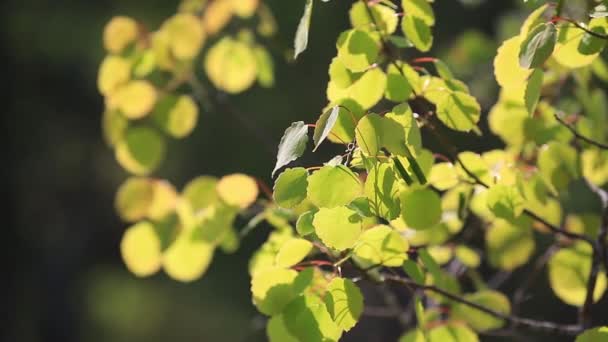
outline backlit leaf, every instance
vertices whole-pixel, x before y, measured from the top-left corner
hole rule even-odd
[[[291,124],[291,126],[286,129],[279,145],[277,157],[277,161],[273,170],[272,175],[274,175],[277,170],[300,157],[304,153],[308,140],[308,128],[304,122],[300,121]]]

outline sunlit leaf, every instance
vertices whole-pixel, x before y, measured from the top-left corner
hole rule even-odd
[[[116,147],[116,157],[121,166],[131,173],[139,175],[146,175],[152,172],[159,166],[165,155],[165,142],[160,134],[148,127],[136,127],[127,129],[124,140],[119,143]]]
[[[314,132],[313,136],[314,146],[313,153],[318,148],[321,143],[325,140],[330,133],[334,126],[338,118],[340,111],[340,106],[334,106],[331,110],[323,113],[319,118],[316,123]]]
[[[407,251],[409,247],[408,243],[399,233],[388,226],[384,225],[379,225],[363,232],[360,237],[354,250],[354,255],[372,265],[383,265],[389,267],[400,267],[407,258]]]
[[[307,191],[310,202],[321,208],[332,208],[345,205],[349,203],[361,194],[362,188],[359,178],[350,169],[342,165],[337,166],[325,166],[319,170],[310,175],[308,179],[308,186]]]
[[[316,233],[323,243],[329,247],[340,251],[351,248],[355,245],[361,233],[362,229],[361,219],[356,212],[346,207],[337,207],[329,209],[327,208],[322,208],[314,215],[313,224]]]
[[[427,229],[440,222],[442,210],[441,207],[441,199],[434,191],[427,189],[413,189],[409,190],[406,190],[401,193],[401,216],[409,228],[418,229]]]
[[[295,238],[288,241],[281,247],[276,257],[276,262],[277,266],[284,267],[290,267],[297,264],[303,260],[310,252],[313,248],[312,243],[304,239]]]
[[[277,170],[300,157],[305,151],[308,140],[308,128],[304,122],[300,121],[292,123],[290,127],[287,128],[280,142],[277,155],[277,161],[273,170],[272,175],[274,175]]]
[[[111,19],[104,28],[103,36],[104,46],[109,52],[117,54],[122,52],[125,48],[136,40],[139,31],[137,22],[131,18],[123,16],[116,16]]]
[[[328,311],[335,322],[343,331],[348,331],[355,326],[363,312],[364,304],[364,299],[362,293],[355,283],[348,279],[336,277],[328,284],[326,293],[324,299]]]
[[[120,247],[122,257],[127,267],[131,272],[140,277],[150,276],[158,271],[161,266],[161,242],[152,224],[147,222],[141,222],[127,229],[123,236]]]
[[[501,319],[482,312],[465,304],[458,304],[453,307],[453,314],[455,319],[464,320],[470,326],[477,331],[482,332],[497,329],[502,327],[505,325],[505,321]],[[463,296],[464,299],[482,306],[490,308],[495,311],[506,315],[510,315],[511,307],[508,298],[503,294],[499,292],[491,290],[483,290],[481,291]]]
[[[228,175],[221,178],[216,187],[217,192],[220,198],[227,204],[240,208],[245,208],[253,204],[258,197],[259,191],[256,180],[249,176],[242,174],[231,174],[233,175]]]
[[[152,116],[159,126],[169,135],[176,138],[182,138],[190,134],[196,126],[197,124],[199,114],[197,106],[195,102],[190,96],[184,95],[178,97],[169,95],[161,99],[156,106],[152,115]]]
[[[521,44],[519,56],[519,62],[522,68],[531,69],[541,67],[552,54],[554,50],[557,37],[557,30],[554,23],[542,23],[531,30]]]
[[[177,238],[165,252],[162,259],[163,270],[173,279],[183,282],[191,282],[201,277],[205,272],[209,266],[213,258],[214,249],[213,245],[202,240],[195,240],[191,231],[182,231]]]
[[[275,182],[273,197],[276,203],[282,207],[287,208],[293,208],[301,202],[307,197],[307,193],[308,181],[307,182],[308,173],[306,169],[302,168],[294,168],[290,169],[286,169],[283,173],[281,173]]]
[[[294,43],[294,59],[307,48],[308,43],[309,29],[311,18],[313,6],[313,0],[306,0],[304,11],[299,23],[296,33]]]
[[[204,69],[210,81],[218,88],[233,94],[239,93],[249,88],[255,81],[257,77],[257,68],[256,57],[252,48],[247,43],[236,40],[230,37],[224,37],[213,45],[208,51],[204,61]]]

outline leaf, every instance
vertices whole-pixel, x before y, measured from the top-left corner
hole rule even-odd
[[[604,327],[593,328],[585,331],[580,335],[576,338],[575,342],[600,342],[608,340],[608,327],[604,326]]]
[[[205,272],[213,259],[214,249],[213,244],[208,243],[203,240],[195,240],[191,231],[183,230],[176,239],[163,254],[162,261],[164,271],[173,279],[183,282],[191,282],[201,277]]]
[[[196,212],[206,208],[213,204],[215,204],[220,200],[216,190],[218,180],[216,177],[208,176],[199,176],[188,183],[184,188],[181,195],[181,198],[187,201],[190,205],[193,211]]]
[[[346,205],[359,196],[362,192],[360,179],[347,167],[339,164],[339,166],[325,166],[319,170],[310,175],[308,179],[308,199],[316,206],[322,208],[331,208]]]
[[[455,248],[454,253],[461,263],[470,268],[476,268],[480,265],[481,259],[478,253],[474,250],[464,245],[460,245]]]
[[[290,127],[286,129],[279,145],[276,163],[272,173],[273,177],[277,170],[300,157],[305,151],[308,140],[308,126],[302,121],[292,123]]]
[[[217,42],[208,50],[204,60],[204,69],[209,79],[214,86],[227,92],[233,94],[240,93],[252,86],[258,75],[258,67],[255,53],[252,47],[248,43],[226,36]]]
[[[161,266],[161,241],[155,230],[154,226],[150,223],[146,222],[141,222],[127,229],[122,238],[120,246],[121,254],[127,268],[134,274],[139,277],[144,277],[149,276],[157,272]]]
[[[594,7],[593,12],[590,13],[590,17],[595,18],[603,18],[608,17],[608,5],[606,4],[601,4]]]
[[[363,72],[369,68],[377,59],[380,51],[380,46],[378,42],[372,38],[370,34],[364,31],[358,30],[350,30],[342,33],[338,39],[337,45],[338,53],[337,57],[341,60],[346,68],[353,72]]]
[[[362,231],[362,224],[359,215],[354,211],[346,207],[322,208],[314,215],[313,224],[317,235],[325,245],[335,250],[342,251],[353,247],[357,241]]]
[[[105,26],[103,34],[103,40],[106,50],[114,54],[119,54],[128,46],[137,39],[138,33],[139,31],[137,22],[131,18],[123,16],[115,16]]]
[[[433,190],[423,189],[410,189],[406,190],[401,193],[401,216],[407,226],[413,229],[428,229],[440,222],[442,212],[441,203],[441,198]]]
[[[416,261],[415,261],[409,259],[405,260],[402,266],[407,275],[419,285],[423,285],[424,283],[425,276],[422,269],[421,268]]]
[[[404,12],[408,15],[414,16],[419,18],[423,21],[429,26],[433,26],[435,23],[435,18],[432,7],[427,0],[402,0],[402,5]]]
[[[270,268],[254,274],[251,280],[251,291],[254,304],[260,312],[269,315],[281,313],[286,306],[298,295],[294,285],[299,272],[290,269],[276,268]]]
[[[199,113],[198,108],[195,102],[190,96],[184,95],[178,97],[169,95],[161,99],[157,104],[151,116],[162,130],[169,135],[175,138],[184,138],[193,131],[197,124]]]
[[[395,12],[395,10],[381,4],[367,4],[363,2],[354,2],[349,12],[349,16],[352,27],[359,30],[365,30],[369,32],[379,31],[386,35],[390,35],[394,33],[398,25],[398,17]],[[369,7],[369,12],[370,10],[377,26],[373,24],[373,20],[370,20],[370,16],[366,7]]]
[[[340,86],[334,80],[335,75],[337,74],[336,70],[347,70],[342,61],[336,57],[330,66],[330,82],[328,83],[327,96],[331,103],[341,103],[347,100],[357,105],[363,110],[368,109],[372,107],[381,100],[385,92],[387,79],[385,73],[379,68],[372,68],[354,78],[344,85]],[[352,121],[350,114],[348,118]],[[352,111],[354,109],[349,107]]]
[[[361,316],[363,312],[364,304],[364,299],[361,291],[353,281],[347,279],[336,277],[327,285],[326,292],[324,299],[328,311],[335,322],[343,331],[348,331],[354,327]]]
[[[369,172],[365,182],[364,191],[366,196],[369,201],[371,211],[377,216],[385,219],[389,221],[398,217],[400,213],[399,198],[399,188],[397,179],[394,171],[388,163],[381,163],[374,166]]]
[[[216,187],[218,195],[226,204],[243,209],[248,207],[254,203],[258,196],[259,192],[258,186],[256,180],[249,176],[242,174],[231,174],[221,178]]]
[[[519,36],[515,36],[503,42],[503,43],[499,48],[493,64],[494,68],[495,77],[499,85],[510,90],[515,89],[523,89],[526,81],[530,75],[532,71],[521,67],[518,60],[521,49],[521,42]]]
[[[467,305],[461,303],[453,306],[453,317],[458,320],[462,320],[468,323],[468,325],[478,332],[483,332],[498,329],[505,325],[505,321],[480,311]],[[499,312],[506,315],[509,315],[511,311],[510,303],[507,297],[503,294],[499,292],[491,290],[483,290],[475,293],[464,295],[463,298],[469,301],[485,307],[488,307],[495,311]]]
[[[552,54],[555,47],[557,36],[557,29],[553,23],[543,23],[533,28],[521,45],[519,57],[520,65],[524,68],[531,69],[541,67]]]
[[[286,169],[283,173],[281,173],[275,182],[273,198],[278,205],[284,208],[292,208],[296,206],[306,199],[308,182],[307,180],[308,174],[307,170],[303,168],[294,168],[290,169]]]
[[[307,240],[298,238],[293,239],[288,241],[281,247],[276,257],[276,266],[288,268],[301,262],[310,252],[313,248],[313,244]]]
[[[400,267],[407,258],[406,252],[409,248],[407,241],[399,233],[388,226],[384,225],[378,225],[363,232],[360,237],[354,250],[354,255],[371,265],[383,265],[389,267]]]
[[[489,263],[493,266],[506,271],[511,271],[527,263],[535,250],[535,243],[528,217],[522,217],[515,224],[504,220],[495,220],[492,225],[486,233],[486,248],[488,252]]]
[[[158,168],[166,153],[166,145],[162,136],[154,130],[145,126],[138,126],[136,127],[129,127],[126,132],[124,140],[117,144],[115,152],[116,158],[119,163],[123,168],[132,173],[138,175],[146,175],[151,173]]]
[[[427,23],[422,19],[418,17],[410,15],[405,15],[402,20],[402,29],[404,34],[413,44],[419,51],[424,52],[429,51],[431,47],[433,42],[433,38],[432,34],[431,29]]]
[[[338,118],[340,111],[340,106],[335,106],[330,109],[332,110],[327,111],[320,116],[316,123],[314,132],[313,137],[314,145],[313,152],[315,152],[320,145],[327,137],[330,133],[334,126]]]
[[[552,256],[548,263],[549,279],[550,285],[557,297],[567,304],[580,307],[584,304],[587,293],[587,285],[592,265],[592,251],[591,246],[583,242],[580,242],[569,248],[563,248]],[[597,278],[595,289],[593,295],[593,302],[597,302],[605,292],[607,283],[606,276],[604,271],[600,271]]]
[[[303,52],[307,48],[308,42],[309,29],[311,18],[312,11],[313,7],[313,0],[306,0],[304,11],[299,23],[296,33],[294,43],[294,59],[297,59],[298,55]]]
[[[445,99],[437,104],[437,116],[448,127],[458,131],[469,131],[472,129],[476,129],[476,125],[480,118],[481,109],[479,104],[475,98],[466,93],[458,91],[454,91],[444,98]]]
[[[606,39],[601,38],[593,35],[589,33],[585,32],[578,46],[578,52],[584,55],[595,55],[601,52],[604,48],[606,44]],[[588,29],[592,32],[596,33],[600,35],[605,36],[608,29],[608,18],[595,18],[590,21]]]
[[[296,223],[296,229],[299,235],[301,236],[305,236],[314,233],[313,218],[314,220],[314,212],[312,211],[308,211],[302,214],[301,214]]]
[[[592,63],[599,55],[599,53],[589,54],[583,54],[579,49],[583,40],[587,34],[582,30],[572,25],[564,25],[559,27],[557,38],[557,42],[553,56],[556,62],[567,68],[574,69],[583,67]],[[606,20],[606,18],[599,19],[593,19],[592,22],[595,20]]]
[[[516,187],[498,184],[500,185],[495,185],[488,189],[486,196],[488,206],[492,213],[498,217],[508,220],[513,220],[519,217],[522,213],[524,209],[524,199]]]
[[[524,98],[526,107],[530,115],[533,115],[540,98],[544,75],[542,69],[535,69],[530,77],[526,86]]]
[[[288,331],[300,341],[315,342],[327,342],[338,341],[342,333],[342,329],[336,324],[329,313],[325,304],[320,298],[315,295],[309,295],[307,294],[299,297],[292,302],[287,306],[282,314]]]

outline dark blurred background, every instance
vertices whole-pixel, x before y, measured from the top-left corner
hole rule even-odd
[[[3,82],[5,99],[3,118],[8,143],[3,150],[10,154],[1,167],[6,185],[9,219],[2,224],[5,256],[0,297],[2,337],[6,341],[116,341],[265,341],[264,322],[250,303],[249,280],[246,270],[247,260],[263,238],[249,237],[235,255],[218,254],[208,273],[202,279],[190,284],[176,283],[161,273],[148,279],[137,279],[126,270],[120,258],[119,242],[125,226],[116,216],[113,206],[114,192],[127,175],[114,160],[113,153],[103,142],[99,125],[104,103],[96,88],[97,67],[104,56],[101,39],[104,24],[113,16],[120,14],[134,17],[154,29],[177,9],[178,0],[95,0],[4,0],[1,6],[3,43]],[[222,175],[240,170],[269,181],[276,147],[284,129],[293,121],[314,122],[326,103],[327,68],[335,52],[334,44],[339,32],[348,28],[348,10],[352,1],[334,0],[329,3],[317,2],[313,14],[309,48],[295,63],[286,63],[281,47],[290,47],[305,1],[266,0],[278,19],[279,31],[273,52],[276,62],[276,87],[269,89],[255,88],[241,95],[228,97],[228,102],[254,124],[244,125],[231,114],[205,108],[193,136],[170,145],[169,156],[157,174],[169,178],[179,189],[189,180],[201,174]],[[436,1],[438,22],[434,55],[445,57],[459,77],[468,82],[487,112],[496,96],[491,64],[498,41],[516,34],[529,9],[524,9],[520,0],[504,1]],[[575,316],[575,309],[560,304],[544,305],[557,302],[543,278],[538,285],[540,296],[527,302],[524,309],[529,316],[566,321]],[[394,341],[400,332],[398,322],[370,318],[344,337],[345,341]],[[463,148],[485,150],[501,145],[497,138],[459,137]],[[328,148],[314,157],[326,161],[337,149]]]

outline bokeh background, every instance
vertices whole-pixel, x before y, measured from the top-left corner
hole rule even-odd
[[[4,264],[0,278],[1,337],[5,341],[115,341],[265,341],[264,322],[250,302],[247,260],[265,237],[250,235],[235,255],[218,254],[207,274],[195,283],[181,284],[169,279],[161,273],[148,279],[137,279],[126,270],[120,258],[119,243],[124,228],[113,208],[114,192],[127,175],[115,162],[112,151],[103,143],[100,125],[103,103],[96,87],[97,68],[104,56],[101,35],[105,22],[118,13],[134,17],[154,29],[177,9],[178,0],[4,0],[1,6],[4,64],[3,83],[6,100],[2,116],[8,143],[2,150],[9,153],[1,168],[7,184],[9,219],[2,224]],[[286,62],[286,51],[291,45],[304,0],[266,0],[278,19],[279,33],[271,45],[276,64],[276,86],[270,90],[257,87],[240,95],[226,98],[232,109],[205,108],[193,136],[170,145],[169,156],[157,174],[170,179],[178,188],[194,177],[204,174],[219,175],[242,171],[270,182],[270,173],[275,160],[276,147],[284,129],[293,121],[314,122],[326,104],[327,72],[338,34],[348,27],[348,10],[353,1],[335,0],[328,3],[317,2],[313,13],[309,47],[296,63]],[[498,42],[517,33],[528,10],[520,0],[443,0],[435,3],[438,20],[433,55],[444,57],[459,77],[467,81],[487,112],[497,95],[491,64]],[[523,307],[528,316],[563,321],[575,316],[575,309],[559,303],[550,291],[545,279],[540,279],[534,296]],[[345,341],[395,341],[401,330],[395,320],[370,318],[346,336]],[[458,136],[460,147],[481,151],[501,146],[501,142],[487,133],[484,137]],[[304,162],[323,161],[334,155],[338,148],[327,147]],[[508,289],[520,279],[516,276],[501,288]],[[485,336],[484,341],[512,339]]]

